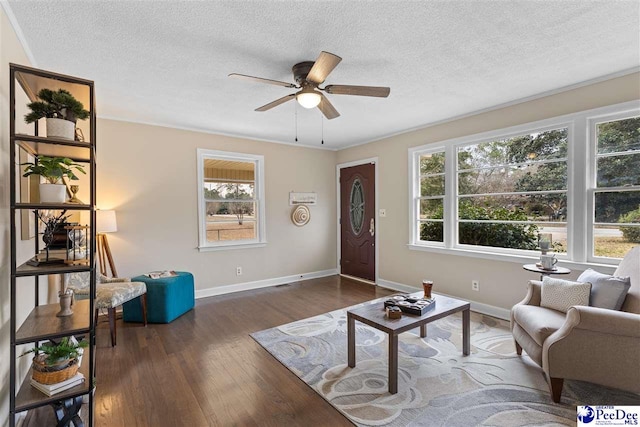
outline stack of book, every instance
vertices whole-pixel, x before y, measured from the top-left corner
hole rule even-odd
[[[83,383],[85,379],[82,373],[78,372],[76,375],[64,381],[58,383],[52,384],[42,384],[38,382],[31,378],[31,384],[32,386],[48,396],[54,395],[69,389]]]
[[[152,279],[171,277],[177,276],[177,273],[174,271],[164,270],[166,271],[154,271],[146,274],[144,275]]]

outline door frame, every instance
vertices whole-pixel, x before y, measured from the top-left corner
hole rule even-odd
[[[377,286],[379,282],[379,232],[380,228],[379,217],[379,163],[378,156],[365,159],[342,163],[336,165],[336,187],[337,205],[336,209],[337,241],[337,266],[338,274],[341,274],[341,266],[340,262],[341,256],[341,231],[340,218],[341,212],[340,177],[341,169],[366,164],[374,164],[375,168],[375,177],[374,181],[375,189],[375,205],[374,209],[375,227],[375,277],[375,285]]]

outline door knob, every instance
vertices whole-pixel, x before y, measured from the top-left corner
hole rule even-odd
[[[369,231],[372,237],[375,233],[375,227],[374,218],[371,218],[370,222],[370,226]]]

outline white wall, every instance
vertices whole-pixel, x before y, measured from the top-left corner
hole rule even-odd
[[[386,209],[386,218],[379,218],[378,223],[380,260],[379,273],[381,279],[419,288],[422,278],[434,279],[434,290],[446,293],[482,303],[507,309],[524,297],[527,281],[538,277],[522,270],[522,263],[497,261],[409,250],[408,177],[407,157],[409,148],[463,136],[518,125],[570,113],[640,99],[640,74],[633,74],[496,110],[410,132],[367,144],[339,151],[337,162],[342,163],[372,157],[378,157],[380,170],[379,207]],[[471,291],[471,282],[474,278],[480,281],[480,292]],[[580,271],[574,271],[569,278],[576,278]]]
[[[152,270],[172,269],[189,271],[194,274],[199,294],[217,293],[210,288],[326,270],[336,269],[335,167],[336,153],[332,151],[300,147],[112,120],[99,119],[97,125],[98,208],[116,209],[119,232],[108,235],[119,276],[139,275]],[[198,252],[196,148],[210,149],[264,155],[265,160],[266,227],[267,247],[207,252]],[[315,191],[318,195],[318,204],[310,207],[312,219],[307,226],[297,227],[290,220],[291,206],[287,205],[289,191]],[[235,275],[237,265],[243,268],[242,276]]]
[[[9,385],[10,361],[9,352],[10,344],[10,260],[9,191],[10,146],[9,135],[9,63],[16,63],[24,65],[31,65],[3,9],[0,7],[0,425],[7,425],[9,420]],[[32,309],[34,300],[34,282],[32,278],[22,278],[17,282],[20,289],[20,295],[17,301],[17,309],[16,324],[20,325]],[[18,234],[17,247],[17,264],[23,263],[33,255],[34,240],[21,241]],[[18,360],[18,378],[24,378],[30,365],[30,360],[27,356]],[[46,303],[48,297],[47,290],[47,282],[46,277],[40,280],[40,303]],[[16,215],[16,219],[18,226],[16,230],[20,231],[20,215]],[[19,348],[17,354],[23,351]]]

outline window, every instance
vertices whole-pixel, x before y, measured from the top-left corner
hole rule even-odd
[[[610,257],[621,258],[634,246],[640,243],[640,116],[595,123],[595,172],[593,190],[593,218],[592,235],[593,246],[592,256],[597,257]]]
[[[457,231],[459,244],[513,249],[536,250],[540,233],[551,233],[556,252],[566,252],[567,184],[567,127],[530,133],[457,147]]]
[[[640,102],[633,102],[586,111],[533,123],[409,149],[410,189],[410,248],[483,257],[522,260],[513,256],[538,256],[541,241],[551,239],[551,248],[561,259],[584,263],[592,262],[615,263],[633,246],[640,243]]]
[[[240,246],[261,245],[265,243],[263,157],[259,156],[198,149],[198,159],[199,242],[199,248],[202,250]]]
[[[415,203],[414,209],[418,212],[417,216],[418,220],[419,240],[423,241],[438,242],[443,242],[444,230],[444,220],[445,170],[445,151],[443,149],[435,151],[422,153],[416,157],[418,163],[419,177],[420,182],[419,187],[419,193],[414,197]]]

